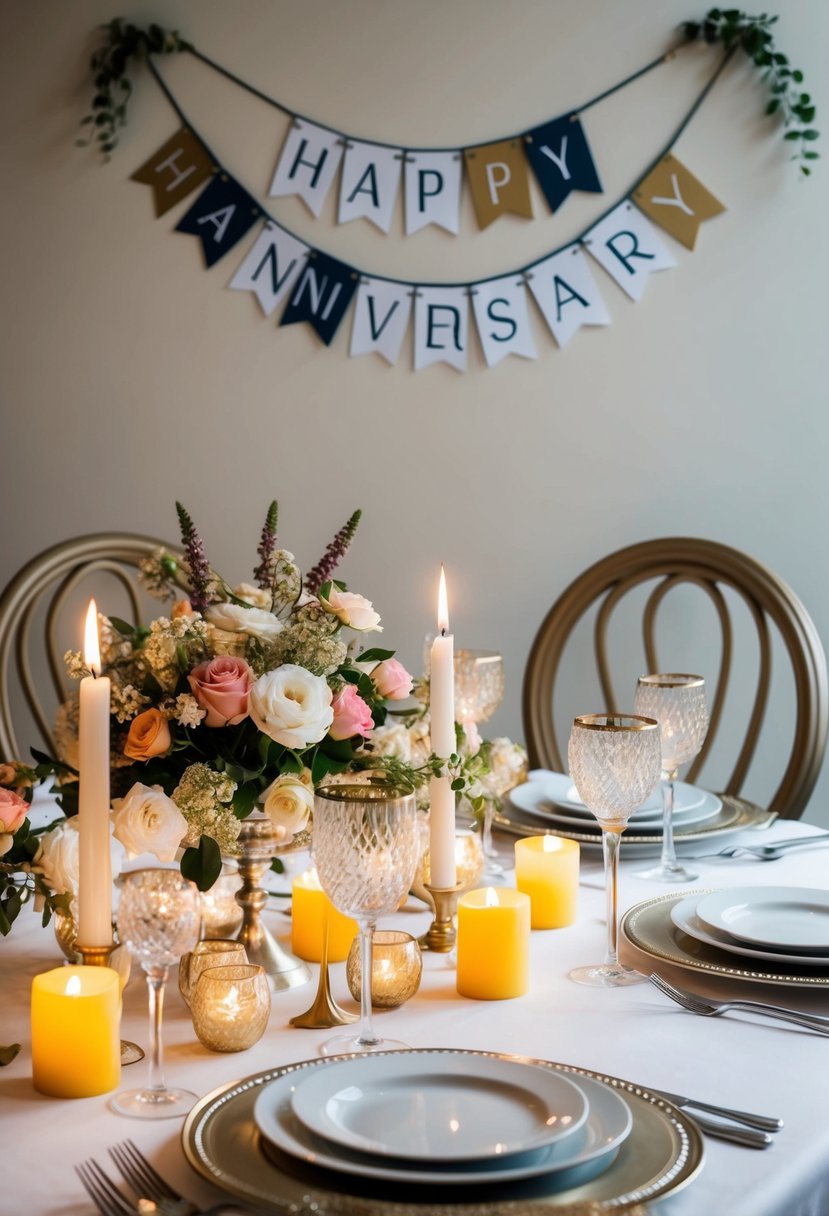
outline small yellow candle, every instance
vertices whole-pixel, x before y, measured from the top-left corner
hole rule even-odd
[[[464,996],[492,1000],[512,998],[525,994],[529,987],[530,898],[517,890],[490,887],[469,892],[458,900],[457,965],[457,991]]]
[[[572,840],[547,835],[518,840],[515,844],[515,865],[516,887],[531,898],[531,928],[536,929],[558,928],[572,924],[576,917],[579,876],[579,843]]]
[[[314,962],[321,962],[327,920],[329,933],[328,962],[340,962],[346,959],[352,942],[359,930],[357,923],[337,910],[321,887],[316,870],[312,869],[295,877],[292,886],[292,952],[300,958]]]
[[[32,983],[31,1009],[32,1057],[34,1087],[41,1092],[55,1097],[76,1098],[103,1094],[116,1088],[120,1081],[120,1044],[119,1029],[121,1004],[119,976],[109,967],[66,966],[35,976]]]

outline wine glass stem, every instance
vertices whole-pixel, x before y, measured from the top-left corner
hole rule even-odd
[[[162,1024],[164,992],[168,971],[168,967],[154,967],[147,970],[147,981],[149,996],[149,1024],[150,1042],[148,1090],[162,1094],[166,1088],[163,1070]]]
[[[494,809],[493,803],[488,798],[484,805],[482,831],[482,837],[483,851],[486,858],[491,858],[495,856],[494,850],[492,844],[492,825]]]
[[[666,868],[674,868],[677,863],[673,834],[674,783],[677,776],[677,769],[665,772],[665,778],[662,782],[663,816],[663,834],[661,858],[661,865]]]
[[[372,1020],[372,984],[373,938],[376,923],[372,920],[360,922],[361,978],[361,1018],[358,1042],[364,1045],[370,1045],[378,1042],[378,1038],[374,1032]]]
[[[605,869],[606,894],[607,945],[604,965],[613,967],[617,966],[618,896],[618,855],[621,833],[602,829],[602,838]]]

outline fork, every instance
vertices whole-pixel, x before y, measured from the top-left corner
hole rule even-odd
[[[732,1010],[745,1011],[778,1020],[784,1021],[829,1036],[829,1018],[747,1000],[737,1000],[714,1002],[674,986],[653,972],[649,978],[652,984],[661,992],[690,1012],[706,1016],[717,1016]]]
[[[771,844],[755,845],[735,845],[727,847],[715,853],[699,855],[687,855],[688,859],[695,860],[718,858],[733,858],[747,853],[760,861],[770,861],[778,859],[791,849],[829,843],[829,832],[805,837],[801,836],[775,842]]]
[[[123,1194],[109,1178],[94,1159],[90,1159],[75,1166],[75,1170],[89,1196],[102,1216],[138,1216],[138,1209]]]
[[[139,1196],[154,1201],[163,1207],[164,1216],[194,1216],[198,1211],[198,1207],[172,1188],[156,1170],[130,1139],[109,1148],[109,1152],[121,1174]]]

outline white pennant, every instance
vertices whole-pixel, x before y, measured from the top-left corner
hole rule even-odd
[[[412,288],[401,283],[369,279],[361,282],[357,295],[350,351],[352,357],[373,352],[380,354],[392,365],[397,361],[408,324],[411,311]]]
[[[423,286],[417,288],[415,303],[415,338],[414,363],[416,371],[435,363],[446,362],[460,371],[465,371],[467,362],[468,312],[468,296],[466,287],[432,288]]]
[[[530,326],[525,283],[513,275],[476,284],[472,290],[474,313],[483,350],[488,366],[493,367],[509,354],[535,359],[537,354]]]
[[[343,149],[341,136],[337,133],[296,118],[289,131],[270,188],[270,196],[299,195],[307,205],[314,216],[318,218],[342,156]]]
[[[587,261],[579,247],[572,246],[536,265],[528,272],[532,293],[559,346],[563,347],[582,325],[610,325],[610,316],[591,275]]]
[[[233,289],[254,292],[266,317],[270,316],[281,300],[290,290],[307,261],[308,247],[288,233],[268,223],[237,270],[229,285]]]
[[[368,218],[385,233],[389,232],[400,180],[402,161],[402,153],[391,148],[359,143],[349,143],[345,153],[340,189],[338,222],[342,223],[359,218]]]
[[[461,171],[461,154],[452,152],[407,153],[404,178],[406,235],[411,234],[430,224],[436,224],[457,235],[459,230]]]
[[[588,232],[583,239],[590,253],[635,302],[641,299],[649,275],[658,270],[674,267],[677,262],[659,239],[652,224],[626,199]]]

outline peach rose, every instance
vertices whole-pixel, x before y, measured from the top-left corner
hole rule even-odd
[[[358,694],[354,686],[348,683],[333,701],[332,708],[334,715],[333,721],[329,729],[330,736],[336,740],[344,740],[356,735],[366,736],[374,729],[374,724],[369,706]]]
[[[332,582],[326,595],[318,595],[319,602],[324,610],[334,615],[343,624],[361,632],[382,631],[379,614],[373,609],[372,603],[360,594],[339,590]]]
[[[189,618],[196,616],[190,600],[185,598],[175,601],[171,608],[170,615],[173,620],[186,617]]]
[[[405,699],[411,692],[413,685],[413,678],[398,660],[391,658],[378,663],[371,673],[371,679],[379,695],[384,698],[392,700]]]
[[[221,727],[238,724],[248,715],[249,691],[254,679],[252,670],[243,658],[228,656],[217,656],[198,665],[188,676],[188,682],[198,705],[208,713],[203,723],[208,727]]]
[[[7,789],[0,789],[0,857],[11,849],[13,836],[22,825],[29,809],[29,804],[14,791]]]
[[[123,748],[124,754],[132,759],[145,761],[168,751],[171,745],[171,735],[167,720],[157,708],[150,708],[137,715],[131,722],[127,738]]]

